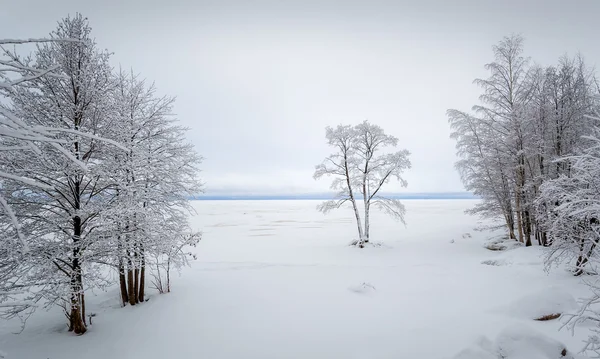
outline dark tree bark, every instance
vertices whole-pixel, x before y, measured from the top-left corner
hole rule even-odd
[[[134,278],[134,272],[132,268],[132,263],[131,258],[128,258],[128,269],[127,274],[128,290],[128,294],[129,304],[131,305],[135,305],[136,303],[135,297],[136,297],[135,293]]]
[[[85,295],[82,293],[80,296],[80,300],[82,311],[82,319],[85,326],[87,326],[86,318],[85,305]]]
[[[74,332],[76,334],[84,334],[87,330],[83,317],[84,313],[83,302],[83,290],[81,270],[81,264],[79,259],[80,255],[81,225],[81,219],[78,215],[73,218],[73,227],[74,231],[73,240],[73,256],[71,265],[72,269],[71,280],[71,309],[69,317],[69,330]],[[79,193],[79,183],[75,183],[77,193]]]
[[[525,219],[524,228],[524,233],[526,242],[526,246],[532,246],[531,235],[531,219],[529,210],[525,210],[524,215],[524,221]]]
[[[542,245],[547,247],[548,246],[552,243],[548,241],[547,234],[544,230],[541,234]]]
[[[145,256],[143,246],[140,247],[141,257],[141,267],[140,271],[139,288],[139,293],[138,297],[140,302],[144,302],[145,280]]]
[[[138,302],[139,304],[139,270],[140,269],[136,268],[134,270],[134,290],[133,288],[134,299],[137,305]]]
[[[128,303],[129,299],[127,285],[125,273],[125,270],[122,258],[120,258],[119,261],[119,277],[121,296],[123,306],[124,306]]]

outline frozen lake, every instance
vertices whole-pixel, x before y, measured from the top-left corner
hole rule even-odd
[[[523,297],[550,287],[580,291],[577,280],[560,269],[547,274],[542,269],[541,247],[534,247],[505,252],[493,252],[483,248],[482,243],[491,234],[474,231],[477,221],[463,213],[477,200],[405,200],[407,227],[377,212],[373,212],[371,238],[382,246],[362,249],[346,246],[357,234],[351,209],[341,209],[324,216],[315,209],[319,201],[196,201],[193,225],[205,233],[195,252],[199,258],[174,279],[172,294],[152,297],[148,303],[137,307],[119,308],[117,288],[87,296],[89,311],[98,313],[88,334],[78,339],[64,333],[62,314],[57,310],[33,318],[25,332],[18,336],[7,334],[0,336],[0,346],[14,358],[61,359],[90,358],[157,358],[258,358],[324,358],[450,358],[482,336],[493,337],[507,326],[516,325],[535,329],[579,350],[582,332],[575,338],[566,331],[558,331],[559,322],[536,322],[518,315],[509,307]],[[487,260],[497,260],[500,266],[481,264]],[[99,343],[107,343],[101,348],[90,350]]]

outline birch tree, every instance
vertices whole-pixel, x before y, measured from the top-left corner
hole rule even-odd
[[[383,186],[393,179],[397,180],[403,188],[408,184],[402,176],[405,170],[410,168],[409,151],[405,149],[390,153],[381,153],[388,148],[395,148],[398,144],[398,138],[386,134],[380,127],[366,121],[356,126],[340,125],[334,129],[330,127],[326,127],[326,137],[329,145],[335,148],[336,152],[327,157],[322,163],[316,166],[314,178],[318,179],[324,176],[334,176],[331,187],[336,192],[335,198],[320,205],[318,209],[324,213],[340,207],[346,202],[350,202],[355,215],[358,233],[358,239],[351,243],[362,248],[370,240],[370,213],[371,207],[379,208],[388,214],[404,223],[405,208],[399,200],[383,195],[382,190]],[[362,221],[358,203],[362,198],[363,220]]]
[[[585,66],[581,57],[571,59],[566,56],[560,59],[558,66],[545,68],[530,65],[528,58],[523,56],[523,40],[519,35],[505,38],[493,47],[495,61],[485,65],[491,75],[486,79],[478,79],[474,82],[482,88],[481,104],[473,107],[472,113],[448,109],[448,116],[459,159],[456,166],[467,189],[482,197],[482,201],[468,212],[491,218],[502,218],[509,237],[530,246],[534,237],[539,244],[549,246],[551,242],[540,219],[553,204],[539,202],[540,189],[544,182],[569,173],[571,167],[568,160],[557,160],[575,153],[582,134],[589,130],[590,126],[585,116],[593,108],[594,76]]]
[[[546,229],[549,237],[552,242],[552,246],[549,258],[551,262],[556,261],[574,261],[574,275],[583,275],[586,265],[591,261],[598,261],[598,253],[597,246],[600,240],[600,118],[595,118],[596,124],[589,129],[589,134],[581,137],[580,141],[585,147],[576,154],[564,157],[555,162],[562,166],[566,162],[569,166],[569,173],[563,173],[558,178],[547,181],[541,186],[541,193],[536,203],[544,208],[545,212],[540,213],[540,220]]]
[[[590,295],[580,301],[581,305],[579,311],[565,315],[569,328],[575,331],[576,325],[583,324],[590,329],[590,334],[586,341],[585,351],[592,357],[596,358],[600,357],[600,290],[600,283],[597,275],[599,270],[600,258],[599,246],[600,240],[600,117],[595,117],[593,125],[588,130],[588,134],[581,138],[580,143],[583,148],[576,155],[565,156],[556,162],[560,167],[567,163],[569,167],[568,173],[563,173],[557,178],[548,181],[541,186],[541,194],[537,201],[547,209],[541,219],[552,242],[549,254],[549,264],[568,261],[572,266],[575,276],[587,273],[596,274],[583,280],[590,290]]]

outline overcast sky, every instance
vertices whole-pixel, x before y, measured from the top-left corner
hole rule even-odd
[[[413,167],[406,175],[409,185],[405,192],[464,191],[453,165],[455,156],[445,112],[449,107],[467,110],[476,103],[479,92],[472,79],[486,76],[483,65],[492,60],[491,46],[507,34],[520,33],[526,38],[525,52],[537,62],[545,65],[554,64],[560,55],[581,52],[591,66],[600,61],[600,1],[518,1],[514,0],[430,1],[164,1],[0,0],[0,38],[42,37],[52,31],[61,17],[79,12],[88,17],[98,44],[114,53],[113,65],[130,68],[156,83],[160,93],[177,96],[175,111],[184,125],[190,127],[189,138],[205,158],[202,175],[209,193],[301,193],[327,191],[329,180],[312,180],[313,168],[330,152],[325,143],[324,128],[342,123],[355,124],[367,119],[399,138],[401,146],[410,150]],[[400,187],[391,183],[389,190],[398,191]]]

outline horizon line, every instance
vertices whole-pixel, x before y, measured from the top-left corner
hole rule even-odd
[[[315,193],[285,194],[212,194],[208,193],[189,197],[190,200],[327,200],[335,198],[333,193]],[[469,192],[460,192],[422,192],[400,193],[386,193],[381,195],[394,199],[479,199],[479,197]]]

